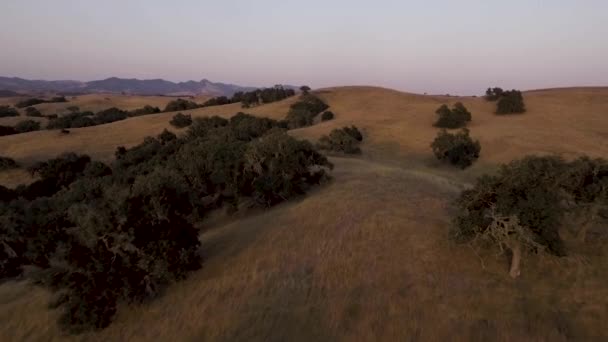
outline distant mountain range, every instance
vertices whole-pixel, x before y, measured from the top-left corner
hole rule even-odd
[[[74,81],[70,80],[62,81],[29,80],[15,77],[12,78],[0,76],[0,94],[5,94],[18,93],[22,94],[53,93],[70,95],[71,94],[106,93],[122,93],[138,95],[193,95],[232,96],[235,92],[252,90],[256,88],[222,83],[217,83],[204,79],[198,82],[194,81],[181,82],[177,83],[161,79],[142,80],[136,79],[123,79],[114,77],[102,80],[86,82]]]

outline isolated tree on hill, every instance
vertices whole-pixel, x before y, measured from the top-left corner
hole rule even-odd
[[[326,111],[322,114],[321,119],[323,121],[328,121],[334,119],[335,116],[333,112],[329,111]]]
[[[300,89],[304,95],[308,95],[311,90],[312,89],[308,86],[304,85],[300,87]]]
[[[438,118],[434,126],[444,128],[460,128],[465,126],[472,118],[471,114],[461,102],[457,102],[451,109],[445,104],[438,108],[436,112]]]
[[[497,103],[497,114],[503,114],[524,113],[526,110],[524,103],[523,97],[521,92],[516,90],[512,90],[503,93],[503,94],[499,99]]]
[[[344,127],[341,129],[335,129],[331,131],[329,135],[322,136],[319,141],[317,147],[322,150],[326,150],[340,152],[348,154],[357,154],[361,153],[361,149],[359,148],[359,144],[363,139],[362,134],[356,126],[352,126],[350,127]]]
[[[499,99],[503,94],[504,93],[503,89],[499,88],[500,87],[497,87],[493,88],[488,88],[486,91],[486,97],[485,95],[486,100],[491,101],[495,101]]]
[[[481,149],[479,141],[475,141],[470,138],[468,129],[464,128],[460,132],[453,134],[449,133],[444,129],[441,130],[431,145],[433,151],[438,160],[444,161],[463,169],[472,165],[479,157],[480,151]]]

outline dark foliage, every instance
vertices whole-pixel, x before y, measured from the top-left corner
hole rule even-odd
[[[49,100],[46,100],[38,98],[32,98],[21,101],[16,104],[15,107],[19,108],[23,108],[32,106],[44,103],[64,103],[69,101],[66,98],[62,96],[57,96],[59,97],[54,97]]]
[[[0,171],[8,170],[11,169],[18,168],[19,166],[13,159],[6,157],[4,157],[0,156]]]
[[[25,112],[26,116],[33,117],[42,117],[42,115],[40,111],[34,107],[27,107],[25,110]]]
[[[307,95],[311,90],[312,89],[308,86],[304,85],[300,87],[300,91],[305,95]]]
[[[341,129],[333,129],[327,137],[327,135],[320,138],[318,146],[319,149],[351,154],[357,154],[361,153],[361,149],[359,147],[359,143],[364,139],[361,133],[355,125],[350,127],[344,127]]]
[[[311,126],[314,122],[315,117],[320,113],[326,110],[329,106],[317,97],[311,94],[307,94],[301,96],[298,102],[291,105],[289,113],[287,115],[286,120],[290,129],[294,129],[309,126]]]
[[[161,111],[158,107],[154,107],[149,105],[144,106],[144,107],[128,112],[128,116],[132,117],[137,116],[147,115],[161,113]]]
[[[17,133],[24,133],[29,132],[36,131],[40,130],[40,123],[36,121],[30,120],[25,120],[21,121],[15,125],[15,129]]]
[[[95,115],[91,112],[84,112],[80,113],[73,113],[67,114],[63,116],[55,118],[49,121],[47,125],[47,129],[59,129],[76,128],[92,126],[96,125],[96,123],[92,116]]]
[[[0,118],[3,117],[12,117],[19,116],[19,112],[16,109],[9,106],[0,106]]]
[[[502,166],[497,175],[481,177],[472,189],[464,191],[456,203],[459,209],[450,235],[458,241],[467,242],[479,236],[487,236],[491,229],[510,230],[508,234],[495,234],[489,235],[495,243],[508,248],[519,246],[538,252],[543,249],[554,255],[564,256],[567,252],[559,230],[566,225],[570,225],[566,215],[577,218],[576,228],[587,226],[596,218],[599,210],[606,207],[608,200],[608,161],[584,157],[568,162],[556,156],[529,156]],[[508,218],[507,224],[495,225],[497,217]]]
[[[273,102],[279,101],[295,95],[295,91],[292,89],[285,88],[281,85],[277,85],[271,88],[258,89],[253,91],[247,92],[239,92],[235,94],[231,100],[232,103],[241,102],[243,107],[243,108],[247,108]]]
[[[222,118],[218,116],[213,116],[211,117],[195,118],[193,124],[189,127],[187,135],[188,138],[191,139],[198,137],[205,137],[210,130],[227,126],[230,122],[226,119]]]
[[[177,128],[182,128],[190,126],[192,124],[192,120],[191,115],[185,115],[181,113],[177,113],[179,114],[174,115],[170,122],[171,125]]]
[[[3,136],[17,134],[17,132],[14,127],[10,126],[6,126],[0,125],[0,136]]]
[[[215,97],[210,99],[205,102],[204,102],[202,106],[205,107],[213,106],[224,105],[234,103],[228,97],[224,96],[219,96],[221,97]]]
[[[329,111],[324,111],[321,117],[322,122],[323,121],[328,121],[334,119],[335,116],[333,112]]]
[[[113,107],[96,113],[93,119],[95,125],[105,124],[126,119],[128,116],[128,112]]]
[[[436,158],[442,161],[448,162],[463,169],[472,165],[479,157],[481,148],[478,141],[474,141],[470,138],[468,129],[462,129],[459,133],[452,134],[443,129],[439,133],[431,145]]]
[[[497,114],[506,114],[523,113],[526,111],[522,93],[516,90],[512,90],[504,92],[500,98],[497,103]]]
[[[201,106],[196,103],[195,102],[182,99],[177,99],[168,103],[164,111],[165,112],[182,111],[200,108]]]
[[[496,101],[501,97],[502,97],[504,92],[503,89],[499,88],[500,87],[497,87],[493,88],[488,88],[486,91],[485,99],[489,101]]]
[[[436,114],[438,115],[438,119],[434,125],[434,126],[442,128],[460,128],[465,126],[472,118],[471,114],[462,103],[458,102],[450,109],[447,105],[443,105],[437,109]]]
[[[41,179],[29,186],[20,186],[16,191],[0,188],[0,237],[5,245],[0,251],[0,276],[13,276],[19,274],[23,265],[34,265],[40,269],[28,276],[57,293],[57,299],[52,306],[61,309],[60,325],[72,332],[103,328],[110,324],[119,304],[145,301],[157,297],[168,283],[184,278],[190,271],[200,267],[198,223],[207,210],[226,204],[236,205],[241,197],[250,197],[263,206],[269,206],[305,192],[309,187],[327,178],[326,170],[333,166],[307,142],[297,140],[278,130],[276,121],[240,114],[229,121],[218,117],[198,119],[183,139],[166,130],[156,138],[146,138],[144,142],[132,148],[118,147],[112,167],[83,156],[70,154],[38,164],[29,170]]]

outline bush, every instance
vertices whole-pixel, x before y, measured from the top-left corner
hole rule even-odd
[[[520,91],[515,90],[511,90],[503,93],[503,94],[498,101],[496,114],[504,114],[523,113],[526,111],[522,94]]]
[[[19,112],[14,108],[7,106],[0,106],[0,118],[3,117],[12,117],[19,116]]]
[[[28,107],[39,104],[46,103],[46,101],[42,99],[36,98],[32,98],[24,100],[23,100],[19,102],[14,106],[18,108],[23,108]]]
[[[19,166],[13,159],[6,157],[4,157],[0,156],[0,171],[8,170],[11,169],[18,168]]]
[[[232,103],[242,102],[243,108],[248,108],[259,105],[267,103],[276,102],[295,95],[295,91],[292,89],[287,89],[280,85],[276,85],[275,87],[271,88],[257,89],[253,91],[247,92],[236,92],[230,101]]]
[[[431,145],[434,153],[438,160],[448,162],[453,165],[458,166],[463,169],[472,165],[479,157],[481,148],[478,141],[474,141],[470,138],[468,129],[463,129],[459,132],[455,134],[450,134],[443,128]]]
[[[363,138],[358,129],[354,126],[350,127],[345,127],[341,129],[335,129],[330,132],[329,136],[323,136],[320,140],[318,146],[319,149],[340,152],[348,154],[357,154],[361,153],[359,145]]]
[[[34,107],[27,107],[25,110],[25,112],[26,116],[33,117],[42,117],[42,115],[40,111]]]
[[[334,113],[330,111],[326,111],[322,114],[321,119],[323,121],[328,121],[334,119]]]
[[[93,119],[95,125],[105,124],[126,119],[128,116],[127,112],[114,107],[96,113]]]
[[[153,107],[149,105],[147,105],[141,108],[137,109],[136,109],[128,113],[128,116],[132,117],[146,115],[161,113],[161,110],[157,107]]]
[[[435,127],[446,128],[459,128],[464,127],[467,123],[471,121],[471,114],[461,102],[457,102],[452,109],[451,109],[445,104],[438,108],[436,112],[438,119],[434,125]]]
[[[177,128],[182,128],[190,126],[192,124],[192,120],[191,115],[185,115],[181,113],[177,113],[179,114],[174,115],[170,122],[171,125]]]
[[[307,94],[301,96],[298,102],[291,105],[290,110],[302,110],[307,111],[311,113],[315,116],[329,108],[327,104],[317,97],[311,94]]]
[[[3,136],[17,134],[17,132],[14,127],[10,126],[6,126],[0,125],[0,136]]]
[[[158,137],[158,140],[162,143],[164,144],[169,142],[177,140],[177,135],[171,132],[166,129],[165,128]]]
[[[608,164],[605,160],[583,157],[571,162],[566,162],[559,157],[547,156],[543,157],[529,156],[502,166],[497,175],[480,177],[472,189],[464,191],[456,203],[459,210],[454,220],[454,225],[450,236],[459,242],[488,241],[496,245],[502,250],[509,249],[512,253],[510,275],[517,278],[520,274],[520,265],[521,259],[526,251],[545,252],[562,257],[567,252],[559,230],[563,225],[570,226],[566,214],[575,218],[575,226],[583,236],[594,219],[599,209],[606,206],[608,186]]]
[[[182,111],[194,109],[199,108],[200,106],[194,102],[182,99],[177,99],[168,103],[165,108],[164,112]]]
[[[25,120],[20,122],[15,126],[15,130],[19,133],[24,133],[29,132],[36,131],[40,130],[40,123],[32,120]]]

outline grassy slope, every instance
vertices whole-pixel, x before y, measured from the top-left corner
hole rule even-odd
[[[424,97],[375,88],[335,88],[321,94],[331,105],[337,120],[292,132],[299,137],[315,138],[338,126],[352,123],[364,129],[366,140],[362,158],[331,158],[336,165],[333,182],[300,199],[259,214],[216,225],[202,236],[205,267],[183,282],[173,285],[164,297],[147,305],[121,309],[115,323],[104,331],[75,338],[85,340],[239,340],[243,341],[320,340],[539,340],[596,339],[608,337],[603,325],[608,318],[607,255],[602,253],[582,259],[576,255],[564,260],[525,259],[523,279],[512,281],[507,278],[507,259],[449,244],[446,237],[449,226],[450,203],[464,182],[502,162],[529,152],[558,152],[570,155],[580,153],[608,157],[601,117],[608,111],[608,89],[580,89],[541,91],[525,94],[530,112],[522,116],[498,117],[491,114],[492,104],[473,98]],[[111,156],[116,146],[138,143],[144,136],[161,132],[172,114],[160,114],[97,127],[74,130],[74,135],[59,137],[52,132],[41,132],[0,139],[0,155],[7,154],[25,163],[67,150],[89,153],[103,159]],[[437,131],[430,126],[439,103],[461,100],[473,111],[472,134],[482,141],[482,158],[478,165],[464,172],[437,166],[430,156],[428,145]],[[53,323],[57,313],[46,309],[47,292],[21,283],[0,285],[0,340],[61,340],[61,336]],[[292,100],[256,108],[248,112],[281,118]],[[232,105],[193,111],[194,116],[211,114],[232,115],[239,107]],[[36,133],[46,144],[30,144]]]

